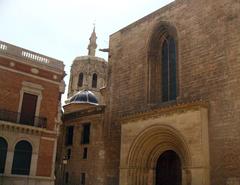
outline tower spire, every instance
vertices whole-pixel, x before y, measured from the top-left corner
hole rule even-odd
[[[96,41],[97,37],[95,31],[95,23],[94,26],[93,31],[89,39],[90,43],[89,41],[88,50],[88,55],[91,56],[95,56],[95,51],[97,47]]]

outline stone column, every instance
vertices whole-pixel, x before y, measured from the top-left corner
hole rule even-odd
[[[13,161],[14,152],[10,151],[9,152],[8,150],[7,155],[5,166],[5,169],[4,174],[7,175],[11,175],[11,172]]]
[[[182,171],[182,185],[191,185],[192,184],[191,181],[192,181],[191,178],[191,171],[189,169],[183,168]]]
[[[148,174],[148,180],[147,185],[154,185],[155,183],[155,169],[149,169]]]
[[[31,160],[30,173],[29,175],[32,176],[36,176],[37,164],[38,158],[38,154],[34,154],[33,152]]]

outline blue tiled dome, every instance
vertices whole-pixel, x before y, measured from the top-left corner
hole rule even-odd
[[[81,91],[77,93],[72,97],[70,99],[70,103],[87,103],[98,104],[98,102],[97,98],[93,92],[86,90],[82,90],[84,91]]]

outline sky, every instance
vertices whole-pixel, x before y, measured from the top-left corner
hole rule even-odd
[[[64,80],[67,86],[69,79],[70,68],[73,60],[78,56],[88,55],[87,47],[89,42],[89,38],[93,29],[93,25],[96,24],[96,29],[98,49],[101,48],[108,48],[109,36],[115,32],[160,8],[173,1],[174,0],[89,0],[0,0],[0,40],[4,41],[17,46],[25,48],[50,57],[58,59],[64,62],[67,75]],[[96,55],[107,60],[107,53],[97,51]],[[66,100],[66,95],[62,98]]]

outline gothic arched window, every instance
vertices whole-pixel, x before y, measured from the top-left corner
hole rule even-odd
[[[174,100],[176,99],[177,93],[176,65],[176,47],[174,38],[170,36],[168,36],[164,38],[162,48],[161,47],[162,57],[161,61],[162,65],[162,100],[163,102],[167,101]]]
[[[32,154],[32,145],[27,141],[21,140],[23,141],[19,141],[16,145],[14,151],[13,163],[12,168],[12,174],[27,175],[29,175],[30,171],[31,162]]]
[[[7,142],[4,138],[0,137],[0,173],[4,173],[5,165],[7,154],[7,150],[8,146]]]
[[[149,46],[148,56],[149,64],[149,103],[154,104],[176,100],[178,93],[178,75],[177,48],[177,33],[175,28],[165,23],[161,23],[160,25],[156,26],[150,39]]]
[[[82,87],[83,85],[83,73],[81,73],[79,74],[78,83],[78,87]]]
[[[97,74],[95,72],[92,77],[92,88],[97,88]]]

